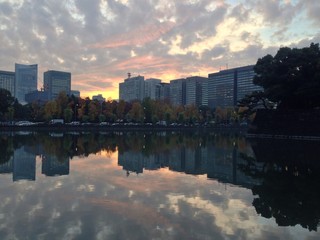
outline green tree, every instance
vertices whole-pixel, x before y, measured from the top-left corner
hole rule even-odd
[[[118,104],[117,103],[116,114],[118,119],[123,119],[125,115],[125,111],[126,103],[124,100],[120,100]]]
[[[135,122],[143,122],[144,120],[144,114],[142,104],[141,106],[140,102],[134,102],[131,109],[128,114],[129,114],[130,119],[134,121]]]
[[[50,120],[54,118],[58,117],[58,109],[57,102],[55,101],[48,101],[45,106],[44,109],[44,116],[46,120]]]
[[[9,91],[5,89],[0,89],[0,119],[3,119],[6,113],[8,113],[9,107],[13,105],[14,101],[14,97],[12,97],[10,91]]]
[[[64,118],[65,122],[71,122],[71,121],[73,117],[73,112],[71,108],[69,107],[68,107],[64,109]]]
[[[309,109],[317,107],[320,107],[320,53],[319,44],[312,43],[310,47],[300,48],[302,49],[284,47],[279,49],[275,56],[267,55],[259,59],[258,60],[254,68],[256,75],[253,80],[254,84],[263,87],[264,91],[247,97],[257,102],[262,101],[262,99],[273,102],[280,109]]]
[[[64,117],[63,114],[64,116],[64,111],[68,106],[68,104],[69,100],[67,95],[65,91],[61,91],[56,99],[57,105],[57,117]]]

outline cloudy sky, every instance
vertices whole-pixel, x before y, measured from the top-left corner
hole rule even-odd
[[[126,78],[129,71],[133,76],[140,74],[148,78],[159,78],[166,82],[176,78],[198,75],[205,76],[220,69],[236,67],[256,63],[257,59],[267,54],[275,54],[280,46],[299,47],[309,46],[311,42],[320,42],[320,0],[315,0],[118,0],[0,0],[0,70],[14,71],[14,63],[31,64],[38,64],[38,76],[39,88],[42,84],[44,71],[51,69],[72,72],[72,89],[80,90],[82,98],[100,93],[105,97],[118,98],[118,84]]]

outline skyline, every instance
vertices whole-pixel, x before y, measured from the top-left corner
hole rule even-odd
[[[92,1],[80,0],[64,0],[60,5],[51,0],[45,2],[18,0],[0,1],[0,28],[2,37],[0,39],[0,70],[14,71],[14,63],[29,64],[38,64],[38,89],[43,85],[43,72],[51,70],[72,72],[72,89],[80,91],[83,97],[101,94],[106,98],[119,99],[119,83],[126,79],[129,71],[132,76],[141,75],[146,78],[160,78],[164,83],[174,79],[195,76],[208,77],[209,74],[223,69],[255,64],[257,59],[268,54],[274,55],[280,47],[307,47],[311,42],[320,43],[320,2],[316,0],[305,1],[301,0],[258,1],[250,0],[192,0],[180,1],[158,0],[96,0]]]

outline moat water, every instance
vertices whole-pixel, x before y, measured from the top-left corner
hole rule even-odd
[[[212,133],[146,132],[101,132],[97,133],[79,132],[1,132],[0,139],[0,239],[124,239],[282,239],[320,239],[319,229],[320,209],[320,142],[314,141],[257,140],[247,140],[244,136]]]

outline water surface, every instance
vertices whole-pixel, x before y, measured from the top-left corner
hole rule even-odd
[[[75,132],[61,133],[14,132],[0,134],[0,239],[176,239],[320,239],[318,231],[320,215],[320,191],[319,142],[262,140],[248,141],[242,136],[217,134],[183,133],[92,133]]]

